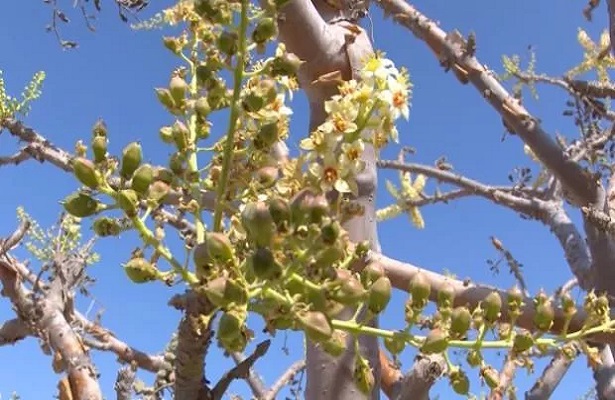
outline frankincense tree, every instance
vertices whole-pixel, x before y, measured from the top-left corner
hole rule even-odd
[[[114,135],[100,119],[71,153],[57,147],[22,121],[32,101],[39,97],[44,74],[37,74],[19,99],[8,95],[0,79],[0,127],[25,144],[16,154],[0,158],[0,165],[17,164],[29,159],[45,161],[75,176],[76,190],[62,199],[64,214],[55,230],[44,231],[20,208],[20,226],[0,247],[0,282],[18,317],[2,326],[3,344],[35,335],[53,357],[54,371],[63,375],[58,386],[60,399],[103,399],[90,351],[113,351],[126,365],[120,369],[115,388],[118,398],[161,398],[166,390],[180,400],[223,398],[233,380],[245,379],[257,399],[274,399],[299,370],[306,370],[305,399],[379,399],[382,390],[391,399],[429,398],[429,390],[437,379],[447,379],[453,392],[463,397],[479,392],[469,384],[478,376],[489,390],[489,399],[515,398],[514,370],[533,367],[532,358],[548,355],[554,358],[525,398],[548,399],[574,359],[584,353],[594,373],[598,398],[615,398],[614,368],[610,345],[615,339],[610,304],[615,288],[612,200],[614,196],[612,122],[615,118],[608,101],[614,93],[607,71],[615,65],[607,30],[596,44],[581,30],[578,38],[586,58],[560,78],[535,72],[534,58],[525,69],[517,56],[504,57],[504,73],[499,76],[477,60],[477,37],[443,29],[413,6],[400,0],[381,0],[374,3],[430,47],[445,71],[452,71],[460,83],[474,86],[492,109],[499,113],[507,130],[519,138],[540,172],[534,176],[525,168],[512,186],[490,186],[459,174],[442,158],[433,166],[406,162],[409,149],[400,145],[395,121],[409,118],[412,87],[409,71],[373,48],[368,33],[358,24],[368,13],[368,2],[353,0],[180,0],[139,27],[169,25],[180,29],[178,34],[162,37],[161,44],[177,58],[166,85],[154,91],[169,120],[159,131],[160,144],[172,150],[165,166],[147,163],[147,150],[138,142],[125,143],[121,154],[110,154],[107,141]],[[424,225],[420,207],[477,195],[548,226],[561,244],[575,278],[555,293],[528,293],[518,261],[495,236],[491,241],[515,275],[518,285],[501,289],[458,279],[388,258],[381,252],[376,222],[407,213],[418,228]],[[77,310],[73,298],[90,284],[85,266],[97,260],[90,241],[81,245],[80,224],[91,226],[98,237],[116,240],[124,232],[137,231],[142,245],[127,256],[122,268],[133,284],[185,285],[185,294],[173,296],[170,303],[184,313],[171,344],[159,355],[149,355],[125,343]],[[260,337],[291,330],[305,334],[306,359],[292,366],[278,383],[267,389],[254,372],[256,360],[265,356],[270,343],[264,340],[248,358],[243,355],[248,343],[260,339],[248,323],[250,314],[260,316],[267,327]],[[525,87],[535,94],[540,84],[557,86],[572,98],[565,114],[574,118],[580,138],[551,137],[521,103]],[[295,155],[287,145],[292,114],[288,101],[298,89],[304,91],[310,103],[309,134],[301,140]],[[213,385],[203,369],[213,341],[231,355],[238,365]],[[401,325],[395,331],[379,327],[379,317],[389,304],[393,290],[408,292]],[[375,201],[379,168],[399,171],[399,183],[385,182],[394,202],[378,211]],[[42,266],[37,272],[10,254],[24,238],[30,238],[27,247]],[[390,361],[410,346],[420,355],[405,376]],[[76,43],[62,39],[55,24],[69,19],[54,0],[52,28],[63,47],[74,48]],[[122,16],[145,7],[148,2],[115,0]],[[135,379],[139,369],[157,374],[153,386],[146,386]],[[489,364],[485,352],[505,351],[503,367]],[[381,150],[399,145],[398,160],[380,159]],[[182,247],[171,246],[167,239],[172,230],[180,233]],[[446,190],[427,193],[427,179],[441,183]],[[212,123],[213,114],[227,118],[223,131]],[[578,303],[569,292],[577,284],[585,297]],[[453,361],[450,351],[465,350],[465,362]],[[580,74],[596,71],[598,81],[580,80]],[[570,212],[581,213],[583,226],[572,224]],[[584,14],[589,18],[600,1],[591,1]],[[74,3],[86,15],[87,1]],[[511,93],[503,87],[512,81]]]

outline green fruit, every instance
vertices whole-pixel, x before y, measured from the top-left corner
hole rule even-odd
[[[372,392],[375,384],[375,380],[373,372],[369,365],[367,361],[361,358],[357,358],[353,375],[355,384],[359,391],[366,395]]]
[[[162,181],[155,181],[149,186],[148,195],[147,194],[148,199],[154,201],[155,203],[159,203],[163,201],[165,197],[169,193],[170,189],[168,184]]]
[[[499,319],[502,302],[500,295],[496,291],[492,291],[482,302],[482,307],[484,311],[484,319],[489,323],[493,323]]]
[[[95,136],[92,140],[92,149],[94,157],[94,161],[97,163],[100,163],[106,160],[107,152],[107,147],[108,141],[105,136]]]
[[[338,357],[342,355],[345,351],[347,347],[346,339],[347,337],[347,333],[343,331],[338,330],[334,330],[332,335],[330,339],[326,341],[321,343],[323,350],[334,357]]]
[[[107,127],[105,123],[102,119],[98,119],[96,123],[94,125],[92,129],[93,138],[94,137],[99,137],[97,136],[103,137],[107,137]]]
[[[275,36],[277,32],[276,22],[272,18],[262,18],[257,24],[252,34],[252,39],[255,43],[260,44],[264,43]]]
[[[275,58],[271,65],[271,73],[274,75],[292,76],[296,75],[300,67],[303,63],[295,54],[291,53],[286,53],[281,56]]]
[[[265,247],[271,244],[274,234],[274,229],[273,218],[266,203],[262,202],[253,202],[246,205],[241,215],[242,224],[248,234],[248,237],[261,247]]]
[[[223,53],[229,56],[234,55],[238,50],[238,42],[239,38],[236,32],[223,31],[218,38],[217,43],[217,48]]]
[[[127,180],[131,178],[136,169],[138,168],[142,161],[142,150],[141,145],[137,142],[132,142],[123,149],[122,156],[120,174],[123,178]]]
[[[66,197],[62,202],[64,209],[70,214],[75,217],[80,218],[85,218],[90,216],[96,214],[101,206],[99,202],[90,196],[82,193],[76,192]]]
[[[103,237],[112,236],[116,236],[120,234],[122,229],[121,225],[118,220],[112,218],[106,217],[101,217],[94,221],[93,225],[93,229],[95,233],[99,236]]]
[[[331,246],[324,249],[318,252],[315,258],[315,265],[321,268],[326,267],[332,266],[343,258],[344,254],[343,250],[339,247],[335,246]]]
[[[437,303],[440,308],[448,308],[452,307],[454,301],[455,295],[454,289],[451,284],[446,283],[438,292],[437,297]]]
[[[303,225],[309,223],[310,215],[310,203],[315,196],[315,194],[311,188],[305,188],[297,193],[291,200],[290,203],[291,216],[293,225],[298,226]]]
[[[165,143],[170,144],[174,142],[173,135],[173,131],[172,127],[168,126],[165,126],[159,129],[159,136],[161,140]]]
[[[270,147],[279,140],[279,126],[277,121],[273,122],[267,123],[261,126],[254,140],[254,144],[257,149],[265,149]]]
[[[187,147],[190,133],[189,130],[184,123],[180,121],[176,121],[172,126],[172,130],[173,140],[178,150],[181,151],[185,150]]]
[[[131,188],[140,194],[145,195],[147,192],[151,183],[152,183],[154,176],[154,171],[151,165],[147,164],[143,164],[136,170],[134,174],[132,179]]]
[[[493,367],[489,366],[485,366],[480,368],[480,374],[483,378],[485,382],[491,389],[496,389],[499,385],[499,375],[497,371]]]
[[[137,283],[143,283],[153,281],[157,279],[159,275],[158,270],[147,260],[143,258],[133,258],[124,265],[124,270],[127,275],[132,282]]]
[[[131,189],[127,189],[119,191],[117,198],[117,202],[120,208],[125,212],[128,217],[133,217],[137,215],[138,203],[139,203],[138,196],[137,192]]]
[[[450,383],[455,393],[462,395],[467,395],[469,392],[469,384],[470,386],[469,380],[466,374],[461,370],[454,370],[449,376]]]
[[[471,325],[472,320],[472,316],[468,308],[464,307],[456,307],[451,314],[451,322],[450,329],[451,335],[455,338],[464,338]]]
[[[236,281],[225,276],[221,276],[208,282],[203,289],[203,291],[210,302],[217,307],[225,307],[232,303],[243,304],[247,301],[247,294],[244,288]]]
[[[513,345],[513,349],[515,353],[522,353],[526,351],[531,348],[534,344],[534,338],[528,331],[524,330],[519,332],[515,334]]]
[[[338,278],[341,282],[341,284],[334,295],[335,299],[341,303],[347,305],[353,305],[364,299],[367,293],[359,280],[355,278],[352,274],[345,270],[338,270]]]
[[[185,159],[183,154],[181,153],[175,153],[171,155],[169,162],[169,168],[174,174],[178,176],[182,176],[185,171],[186,167],[184,161]]]
[[[169,90],[167,89],[159,88],[155,88],[156,95],[161,104],[168,110],[172,112],[174,112],[176,108],[176,105],[174,100]]]
[[[88,187],[92,189],[97,189],[99,186],[102,180],[100,175],[96,169],[95,165],[89,160],[81,157],[78,157],[73,160],[73,166],[74,174],[77,178],[83,185]]]
[[[373,283],[369,290],[369,295],[367,305],[370,311],[377,314],[383,311],[386,307],[390,301],[392,288],[390,280],[386,277],[383,276],[377,280]]]
[[[206,239],[207,249],[209,254],[213,260],[222,263],[227,263],[233,259],[233,252],[232,245],[229,239],[225,234],[218,232],[211,232],[206,234]]]
[[[274,198],[269,201],[269,211],[276,226],[279,231],[284,232],[288,229],[290,224],[291,214],[289,205],[287,201],[281,198]]]
[[[308,311],[299,315],[298,320],[310,340],[317,343],[326,341],[332,336],[333,330],[329,320],[324,313],[316,311]]]
[[[410,282],[410,291],[412,298],[415,303],[422,303],[427,301],[431,292],[431,286],[424,274],[419,272],[414,276]]]
[[[247,342],[244,332],[244,327],[245,319],[236,312],[225,312],[221,317],[218,325],[217,338],[224,349],[230,352],[239,352],[244,350]]]
[[[336,220],[325,225],[321,229],[321,239],[323,243],[330,246],[334,244],[340,236],[342,231],[341,225]]]
[[[282,273],[282,267],[276,261],[271,251],[267,248],[258,247],[250,257],[250,264],[256,277],[263,280],[271,280],[278,279]]]
[[[193,252],[193,257],[196,273],[197,271],[197,276],[205,275],[206,271],[210,270],[211,267],[213,267],[214,261],[210,254],[206,243],[200,243],[195,246]]]
[[[171,78],[169,85],[169,91],[173,99],[176,104],[181,104],[185,100],[186,92],[188,91],[189,87],[185,80],[176,75]]]
[[[512,311],[518,310],[522,307],[523,303],[523,294],[519,288],[515,285],[513,288],[509,289],[507,293],[508,297],[507,301],[509,309]]]
[[[196,101],[195,105],[195,109],[197,116],[203,120],[210,114],[211,110],[211,108],[208,101],[206,97],[201,97]]]
[[[245,96],[242,101],[242,105],[245,111],[250,112],[257,112],[262,109],[265,105],[265,101],[263,97],[255,90],[250,90]]]
[[[174,179],[174,175],[172,171],[168,168],[158,167],[155,172],[154,179],[157,181],[161,181],[169,185],[171,185]]]
[[[420,350],[425,354],[429,354],[440,353],[444,352],[448,346],[448,337],[444,331],[439,328],[433,328],[428,334]]]
[[[260,80],[258,87],[258,90],[265,100],[266,103],[268,104],[274,101],[277,97],[278,93],[277,93],[275,80],[268,78]]]
[[[278,168],[271,166],[266,166],[256,171],[256,179],[260,186],[265,189],[272,187],[276,182],[278,178],[279,174]]]
[[[400,335],[395,335],[392,337],[388,337],[384,339],[384,346],[391,354],[396,355],[400,354],[405,348],[406,344],[404,338]]]
[[[372,262],[367,265],[361,272],[362,277],[365,284],[371,284],[377,280],[381,277],[385,276],[384,268],[380,265]]]
[[[553,323],[554,317],[554,312],[553,308],[548,302],[544,302],[546,303],[540,304],[536,307],[536,311],[534,317],[534,323],[537,329],[542,331],[546,331],[550,329]]]
[[[482,355],[480,351],[475,349],[473,349],[468,352],[466,359],[467,363],[472,367],[476,367],[480,365],[481,365],[483,359]]]

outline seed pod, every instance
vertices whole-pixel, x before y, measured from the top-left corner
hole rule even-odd
[[[502,302],[501,298],[497,292],[493,291],[485,298],[482,304],[484,311],[484,318],[487,322],[492,324],[499,318]]]
[[[253,253],[250,258],[250,264],[255,275],[259,279],[266,280],[268,281],[278,279],[282,273],[282,269],[281,264],[277,263],[271,251],[267,248],[258,247]]]
[[[323,312],[308,311],[298,316],[298,320],[310,340],[316,343],[323,342],[329,339],[334,332],[328,319]]]
[[[466,396],[469,392],[469,387],[470,383],[468,378],[464,371],[458,369],[450,373],[449,377],[450,383],[455,393]]]
[[[201,97],[196,101],[195,105],[195,109],[197,116],[203,120],[205,120],[210,113],[211,112],[211,108],[208,101],[206,97]]]
[[[266,166],[256,171],[256,179],[260,186],[265,189],[272,187],[276,182],[278,178],[279,174],[278,168],[271,166]]]
[[[124,266],[124,270],[129,279],[135,283],[143,283],[153,281],[157,279],[159,275],[159,273],[155,266],[154,266],[147,260],[143,258],[139,257],[140,258],[134,258],[128,261]]]
[[[190,134],[189,130],[184,123],[180,121],[176,121],[172,126],[172,130],[173,140],[177,148],[180,152],[185,150],[188,145],[188,139]]]
[[[236,281],[225,276],[220,276],[208,282],[203,289],[203,291],[210,302],[217,307],[225,307],[232,303],[241,304],[245,304],[247,300],[247,294],[245,288]]]
[[[171,78],[169,85],[169,89],[171,96],[176,104],[181,104],[185,100],[186,92],[188,91],[189,87],[185,80],[176,75]]]
[[[467,363],[473,368],[479,366],[482,362],[483,358],[481,353],[480,351],[475,349],[471,349],[468,353],[466,359]]]
[[[93,229],[96,234],[101,237],[116,236],[121,233],[121,225],[117,219],[106,217],[101,217],[94,221],[93,225]]]
[[[260,44],[264,44],[268,40],[272,38],[276,35],[277,31],[276,25],[275,21],[271,18],[262,18],[257,24],[252,34],[252,39],[255,43]]]
[[[217,43],[217,48],[223,53],[229,56],[236,54],[238,50],[238,34],[235,32],[223,31],[218,38]]]
[[[167,89],[160,88],[156,88],[155,91],[158,99],[163,106],[168,110],[172,112],[174,112],[176,108],[176,106],[175,101],[174,101],[170,91]]]
[[[400,354],[404,350],[406,346],[405,341],[401,335],[395,335],[392,337],[388,337],[384,339],[384,346],[391,354],[396,355]]]
[[[206,234],[206,241],[208,253],[209,253],[213,260],[222,263],[227,263],[233,259],[233,254],[232,245],[229,239],[225,234],[218,232],[211,232]]]
[[[269,201],[269,211],[276,226],[279,232],[283,232],[287,231],[290,225],[291,214],[290,209],[288,202],[284,199],[280,198],[274,198]]]
[[[95,165],[89,160],[81,157],[78,157],[73,160],[73,166],[74,174],[81,183],[86,186],[92,189],[97,189],[99,186],[102,180],[100,175],[96,169]]]
[[[323,350],[330,355],[334,357],[338,357],[343,354],[347,347],[346,341],[347,333],[343,331],[339,330],[334,330],[332,335],[330,339],[326,341],[321,343]]]
[[[92,140],[92,149],[94,157],[94,162],[99,163],[106,161],[107,151],[107,147],[108,141],[105,136],[95,136]]]
[[[217,338],[224,349],[230,352],[238,352],[243,351],[247,343],[247,341],[243,333],[245,320],[238,312],[226,312],[222,314],[219,322],[217,334]]]
[[[465,336],[471,325],[472,317],[470,311],[465,307],[456,307],[451,314],[451,322],[450,331],[451,335],[455,338],[462,338]]]
[[[441,353],[445,351],[448,346],[448,338],[445,332],[439,328],[433,328],[428,334],[423,344],[420,349],[422,353],[427,354]]]
[[[154,171],[151,165],[147,164],[143,164],[136,170],[134,174],[132,179],[131,188],[141,195],[145,195],[147,192],[151,183],[152,183],[154,176]]]
[[[513,349],[515,353],[522,353],[526,351],[531,348],[534,344],[534,338],[527,330],[523,330],[515,334],[513,345]]]
[[[422,273],[417,273],[412,279],[410,283],[410,291],[412,298],[415,303],[426,303],[431,292],[431,287],[428,281]]]
[[[142,150],[141,145],[137,142],[132,142],[123,149],[120,173],[121,177],[127,180],[131,178],[136,169],[138,168],[141,163],[142,159]]]
[[[392,289],[390,280],[386,277],[381,277],[373,283],[369,290],[369,296],[367,304],[370,311],[377,314],[381,312],[385,309],[389,302],[391,297],[391,291]]]
[[[367,395],[372,392],[375,384],[375,380],[373,372],[368,363],[368,362],[360,357],[357,357],[355,364],[354,374],[353,375],[356,387],[363,393]]]
[[[486,384],[492,389],[494,389],[498,387],[499,383],[499,375],[497,371],[493,367],[489,366],[483,366],[480,370],[480,374],[483,378]]]
[[[266,203],[262,202],[254,202],[246,205],[241,215],[242,224],[248,234],[249,238],[255,242],[259,247],[266,247],[270,245],[273,238],[274,232],[273,218]]]
[[[267,123],[260,127],[258,132],[254,140],[254,144],[256,148],[262,150],[271,147],[279,138],[279,126],[277,121],[273,122]]]
[[[84,218],[88,217],[97,213],[101,206],[99,202],[90,196],[84,193],[76,192],[66,197],[61,203],[66,211],[73,216],[79,218]]]
[[[169,192],[170,188],[168,184],[162,181],[154,181],[149,187],[148,194],[147,198],[157,204],[163,201],[165,197]]]
[[[554,317],[554,311],[552,307],[549,302],[542,303],[544,304],[539,304],[536,308],[536,312],[534,316],[534,323],[537,329],[542,330],[540,331],[545,331],[549,330],[553,323]]]
[[[138,195],[134,190],[130,189],[122,190],[118,193],[117,202],[121,209],[125,212],[128,217],[133,217],[137,215],[138,203]]]

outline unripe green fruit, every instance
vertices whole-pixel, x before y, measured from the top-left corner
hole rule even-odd
[[[275,80],[268,78],[263,79],[259,82],[258,89],[261,94],[265,100],[266,103],[268,104],[274,101],[277,97],[277,93]]]
[[[127,189],[125,190],[121,190],[118,194],[117,201],[120,208],[125,212],[128,217],[133,217],[137,215],[138,203],[138,193],[131,189]]]
[[[377,280],[381,277],[385,276],[384,268],[380,265],[372,262],[365,267],[361,272],[362,278],[365,284],[371,284]]]
[[[242,101],[242,105],[245,111],[250,112],[257,112],[261,110],[265,105],[265,99],[255,90],[250,90],[245,96]]]
[[[369,290],[369,295],[367,305],[369,310],[374,313],[377,314],[381,312],[385,309],[389,302],[391,297],[391,292],[392,288],[390,280],[386,277],[381,277],[373,283]]]
[[[438,291],[437,298],[437,303],[439,308],[448,308],[452,307],[454,301],[455,295],[454,288],[448,282]]]
[[[282,268],[276,261],[271,251],[267,248],[258,247],[253,253],[250,258],[250,264],[256,277],[263,280],[271,280],[278,279],[282,273]]]
[[[483,359],[482,355],[480,351],[475,349],[473,349],[468,352],[466,359],[467,363],[472,367],[476,367],[480,365],[481,365]]]
[[[262,150],[270,147],[279,140],[279,130],[278,121],[267,123],[261,126],[254,140],[254,144],[256,148]]]
[[[278,168],[271,166],[266,166],[256,171],[256,179],[260,186],[266,189],[272,187],[276,182],[279,176],[279,172]]]
[[[414,276],[410,282],[410,292],[412,296],[413,301],[417,303],[421,303],[427,301],[431,292],[431,287],[429,282],[423,274],[419,272]]]
[[[277,31],[276,25],[275,21],[271,18],[262,18],[257,24],[252,34],[252,40],[258,44],[262,44],[276,35]]]
[[[164,38],[163,36],[163,43],[165,47],[173,53],[177,55],[179,55],[180,54],[183,47],[181,43],[181,41],[176,38],[170,37],[165,36]]]
[[[290,208],[288,203],[285,199],[279,198],[274,198],[269,201],[269,211],[276,226],[279,231],[284,232],[290,227],[291,213]]]
[[[98,119],[96,123],[94,125],[92,129],[92,133],[93,137],[99,137],[97,136],[103,137],[107,137],[108,132],[107,131],[107,127],[105,123],[102,119]]]
[[[465,307],[456,307],[451,314],[451,324],[450,329],[451,335],[455,338],[462,338],[465,336],[471,325],[472,320],[472,316],[469,310]]]
[[[218,327],[217,337],[221,345],[229,352],[238,352],[243,351],[247,343],[247,341],[243,333],[244,323],[244,318],[243,318],[235,312],[226,312],[221,316]]]
[[[100,175],[96,169],[95,165],[89,160],[81,157],[78,157],[73,160],[73,166],[74,174],[81,183],[86,186],[92,189],[97,189],[99,186],[102,180]]]
[[[75,217],[80,218],[85,218],[90,216],[96,214],[99,209],[101,205],[99,202],[90,196],[83,193],[76,192],[66,197],[62,202],[64,209],[70,214]]]
[[[199,278],[214,265],[214,261],[209,252],[206,243],[200,243],[195,246],[193,252],[193,260],[195,265],[195,269]]]
[[[441,353],[447,349],[449,340],[447,335],[444,331],[439,328],[433,328],[428,334],[421,348],[421,353],[428,354]]]
[[[312,189],[306,188],[297,193],[290,201],[291,216],[293,225],[298,226],[308,223],[311,216],[311,204],[312,199],[316,196]]]
[[[206,97],[201,97],[196,101],[195,106],[195,110],[198,117],[204,120],[210,113],[211,112],[211,108],[208,101]]]
[[[93,229],[95,233],[99,236],[103,237],[112,236],[118,236],[121,232],[121,225],[118,220],[112,218],[106,217],[101,217],[94,221],[93,225]]]
[[[178,176],[182,176],[186,169],[184,155],[181,153],[175,153],[171,155],[169,162],[169,168],[174,174]]]
[[[510,310],[517,310],[521,308],[523,301],[523,294],[519,288],[515,285],[513,288],[509,289],[507,293],[508,297],[508,306]]]
[[[149,186],[148,195],[147,194],[148,199],[153,201],[156,203],[160,203],[170,191],[170,188],[168,184],[162,181],[155,181]]]
[[[481,367],[480,374],[483,378],[486,384],[492,389],[494,389],[498,387],[500,381],[498,372],[493,367],[489,366]]]
[[[469,388],[470,384],[467,375],[461,370],[456,370],[451,373],[449,377],[450,383],[455,393],[462,395],[467,395],[469,392]]]
[[[170,169],[161,167],[157,167],[155,171],[154,178],[157,181],[161,181],[169,185],[171,185],[175,177],[173,173]]]
[[[248,234],[248,237],[261,247],[266,247],[271,244],[274,234],[273,218],[266,203],[262,202],[254,202],[246,205],[241,215],[242,224]]]
[[[211,232],[206,234],[206,241],[207,249],[209,254],[213,259],[213,260],[224,264],[230,262],[233,258],[233,254],[232,245],[229,239],[225,234],[218,232]]]
[[[168,110],[172,112],[176,111],[176,105],[171,93],[168,89],[158,88],[155,89],[156,95],[161,104]]]
[[[315,265],[321,267],[328,267],[333,265],[339,261],[344,257],[344,252],[340,247],[336,246],[332,246],[324,249],[318,252],[315,258]]]
[[[159,136],[161,140],[165,143],[170,144],[174,142],[173,135],[173,131],[172,127],[168,126],[165,126],[159,129]]]
[[[546,331],[550,329],[553,323],[554,317],[554,312],[553,308],[548,302],[544,302],[546,303],[540,304],[536,307],[536,311],[534,317],[534,323],[537,329],[542,331]]]
[[[323,342],[329,339],[334,333],[328,318],[326,317],[324,313],[315,311],[308,311],[299,315],[298,319],[308,338],[315,343]]]
[[[354,378],[355,384],[359,391],[366,395],[372,392],[375,384],[375,378],[372,370],[366,361],[361,359],[357,359],[355,363]]]
[[[367,293],[359,280],[346,270],[338,270],[338,280],[341,281],[341,285],[334,294],[334,298],[341,303],[347,305],[353,305],[365,298]]]
[[[531,348],[534,344],[534,338],[528,331],[524,330],[517,333],[514,338],[513,346],[513,350],[517,353],[521,353],[526,351]]]
[[[186,92],[188,91],[189,87],[185,80],[176,75],[171,78],[169,85],[169,90],[171,95],[173,99],[176,104],[181,104],[185,99]]]
[[[184,123],[180,121],[176,121],[172,126],[172,130],[173,140],[178,150],[181,151],[185,150],[188,146],[189,130]]]
[[[97,163],[100,163],[106,160],[108,140],[105,136],[95,136],[92,140],[92,149],[94,157],[94,161]]]
[[[296,75],[300,67],[303,63],[295,54],[291,53],[286,53],[281,56],[274,59],[271,65],[271,73],[275,76],[279,75],[288,76],[292,76]]]
[[[203,289],[206,296],[211,303],[217,307],[225,307],[232,303],[241,304],[245,304],[247,300],[247,294],[245,289],[236,281],[225,276],[220,276],[208,282]]]
[[[334,330],[332,335],[330,339],[326,341],[321,343],[323,350],[334,357],[339,357],[345,352],[347,347],[346,342],[347,333],[343,331],[338,330]]]
[[[400,354],[404,350],[406,346],[405,340],[399,335],[395,335],[392,337],[388,337],[384,339],[384,346],[391,354],[396,355]]]
[[[157,269],[147,260],[143,258],[139,257],[140,258],[134,258],[128,261],[124,266],[124,270],[127,275],[132,282],[136,283],[143,283],[152,281],[157,279],[159,273]]]
[[[238,50],[238,34],[235,32],[223,31],[218,38],[217,43],[217,48],[223,53],[229,56],[236,54]]]
[[[499,317],[502,304],[501,298],[498,292],[493,291],[485,298],[482,304],[482,308],[484,309],[484,319],[489,323],[494,323]]]
[[[137,142],[132,142],[123,149],[120,173],[121,177],[127,180],[131,178],[136,169],[138,168],[142,161],[142,150],[141,145]]]
[[[151,183],[152,183],[154,176],[154,171],[151,165],[147,164],[143,164],[136,170],[134,174],[132,179],[131,188],[140,194],[145,195],[147,192]]]

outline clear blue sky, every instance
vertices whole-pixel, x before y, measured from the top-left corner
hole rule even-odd
[[[52,12],[40,1],[4,1],[0,40],[0,66],[11,93],[17,94],[38,69],[48,73],[42,96],[25,122],[59,146],[72,150],[77,139],[89,139],[91,125],[101,116],[107,122],[111,136],[111,150],[117,154],[128,141],[141,140],[148,160],[161,162],[169,149],[158,142],[158,128],[171,120],[157,102],[152,88],[166,84],[175,61],[161,43],[161,31],[133,31],[117,18],[116,8],[106,1],[94,34],[87,31],[77,11],[69,14],[73,21],[64,31],[67,38],[79,40],[79,50],[62,51],[52,35],[44,32]],[[505,184],[511,168],[529,164],[517,137],[500,142],[503,130],[499,116],[488,107],[472,86],[461,86],[451,74],[445,74],[426,46],[390,20],[383,20],[381,10],[373,8],[375,47],[385,51],[399,66],[408,66],[415,86],[410,121],[399,124],[401,144],[418,148],[414,161],[430,164],[441,155],[446,155],[460,173],[490,184]],[[448,270],[462,277],[509,287],[514,281],[505,269],[498,277],[490,273],[486,260],[496,256],[488,237],[497,235],[523,264],[526,279],[533,293],[542,287],[550,291],[572,277],[555,237],[540,223],[521,220],[515,213],[482,200],[465,200],[450,204],[427,207],[423,211],[427,227],[419,232],[404,217],[380,225],[380,235],[384,254],[441,272]],[[501,54],[526,53],[527,45],[535,46],[538,58],[537,70],[560,75],[580,60],[581,50],[576,41],[577,27],[586,28],[594,40],[607,23],[604,4],[596,12],[593,24],[585,21],[581,12],[586,2],[539,1],[525,0],[498,2],[485,1],[421,1],[416,5],[429,16],[440,21],[444,29],[458,29],[463,33],[476,32],[480,60],[501,73]],[[171,292],[159,284],[136,286],[128,282],[119,266],[137,244],[134,235],[124,235],[121,241],[100,240],[96,248],[103,260],[90,268],[97,282],[93,290],[96,300],[95,309],[104,309],[103,323],[124,340],[148,352],[160,351],[176,327],[180,314],[165,305]],[[18,167],[0,167],[0,179],[5,189],[0,199],[1,235],[9,234],[16,225],[15,210],[20,204],[45,226],[53,223],[61,209],[57,202],[77,187],[73,178],[49,165],[42,166],[31,161]],[[26,400],[52,398],[58,378],[50,369],[51,358],[42,354],[36,340],[28,339],[17,345],[0,348],[0,394],[5,397],[15,390]],[[542,88],[540,102],[527,101],[528,108],[543,120],[546,131],[575,135],[574,127],[560,116],[567,96],[552,88]],[[283,353],[284,334],[277,336],[267,357],[256,365],[267,383],[271,384],[284,369],[302,356],[301,340],[289,335],[290,356]],[[593,383],[581,357],[553,397],[571,399],[583,394]],[[113,384],[117,369],[114,355],[95,353],[94,359],[101,372],[100,381],[106,398],[114,398]],[[382,327],[401,327],[405,295],[397,293],[382,321]],[[304,136],[307,130],[306,103],[302,95],[297,98],[293,126],[293,138]],[[210,380],[216,380],[231,364],[215,349],[207,367]],[[520,370],[517,381],[520,395],[535,381]],[[7,134],[0,136],[0,154],[7,155],[15,146]],[[1,298],[0,320],[12,318],[9,301]],[[171,1],[154,2],[143,15],[150,15]],[[249,392],[241,381],[232,387],[233,392],[244,395]],[[409,369],[414,352],[408,349],[401,359]],[[390,200],[382,186],[378,201],[384,207]],[[383,157],[394,158],[397,148],[393,146]],[[536,371],[541,372],[546,360],[536,362]],[[448,398],[450,392],[444,388],[440,398]],[[473,393],[481,392],[474,379]],[[143,374],[149,383],[152,375]]]

